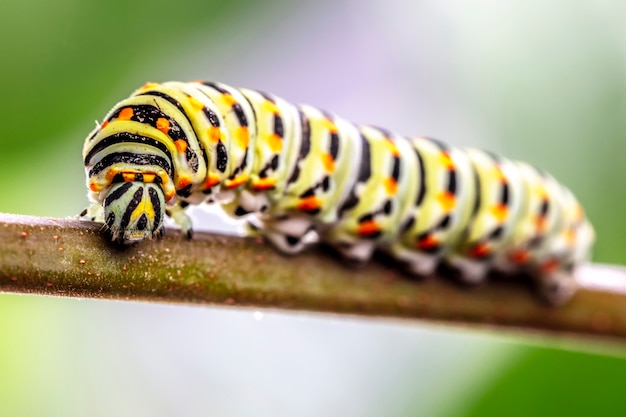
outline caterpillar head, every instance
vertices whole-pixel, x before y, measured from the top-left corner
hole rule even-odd
[[[104,200],[104,211],[105,227],[112,240],[124,244],[128,244],[163,235],[163,222],[165,207],[165,202],[163,192],[157,184],[140,182],[135,182],[125,182],[113,184]]]

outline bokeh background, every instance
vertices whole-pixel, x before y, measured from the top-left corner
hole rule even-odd
[[[505,1],[483,0],[260,2],[203,0],[151,1],[8,0],[0,4],[0,211],[41,216],[71,217],[87,205],[80,152],[84,138],[111,105],[147,81],[208,79],[274,92],[291,101],[319,105],[351,120],[389,127],[406,134],[427,134],[457,145],[484,147],[546,168],[576,192],[597,229],[596,261],[626,264],[626,116],[626,3],[616,0]],[[483,416],[626,415],[626,362],[622,355],[605,355],[586,346],[543,340],[539,337],[510,336],[399,322],[338,318],[332,316],[218,308],[206,308],[0,295],[0,415],[15,416],[168,416],[304,416],[327,415],[360,416]]]

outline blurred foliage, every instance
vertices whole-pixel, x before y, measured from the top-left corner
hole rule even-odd
[[[626,409],[626,398],[622,394],[621,382],[626,372],[626,361],[619,361],[609,358],[574,352],[550,349],[538,349],[524,352],[520,358],[502,377],[477,399],[473,406],[458,413],[464,416],[505,416],[509,417],[544,416],[623,416]]]
[[[464,89],[469,100],[461,110],[492,125],[492,133],[508,139],[498,146],[552,171],[576,190],[598,230],[597,261],[626,263],[626,193],[623,186],[626,175],[626,61],[624,57],[623,6],[609,1],[601,14],[592,1],[530,2],[509,7],[508,15],[488,1],[480,7],[459,2],[454,6],[436,6],[436,1],[415,2],[412,10],[406,2],[389,2],[381,13],[375,2],[327,2],[311,15],[304,5],[275,1],[258,2],[205,0],[151,1],[12,0],[0,3],[0,92],[0,211],[65,217],[81,210],[86,202],[80,150],[85,135],[111,104],[145,82],[184,73],[191,64],[177,51],[195,47],[207,63],[218,53],[226,67],[240,55],[251,54],[244,70],[256,72],[267,63],[259,50],[284,47],[271,44],[274,26],[287,20],[293,31],[316,29],[308,36],[322,38],[336,8],[344,11],[340,18],[375,35],[390,50],[396,48],[404,63],[419,62],[410,76],[427,78],[392,93],[428,94],[423,87],[440,72],[457,72],[455,85],[439,85],[441,94]],[[53,414],[54,410],[36,402],[39,397],[61,405],[58,416],[99,406],[95,399],[116,398],[115,386],[100,391],[99,379],[124,380],[123,374],[107,375],[109,364],[125,355],[127,346],[115,344],[115,335],[100,346],[86,324],[79,333],[69,331],[79,322],[107,323],[108,312],[99,319],[75,316],[78,306],[67,301],[54,303],[4,296],[0,298],[0,415]],[[409,379],[380,383],[380,391],[389,396],[405,388],[412,408],[405,415],[421,414],[424,400],[438,395],[451,415],[511,416],[520,415],[624,415],[626,408],[620,389],[626,361],[617,358],[516,345],[511,350],[518,358],[484,382],[485,376],[477,374],[469,393],[456,393],[452,387],[462,369],[452,363],[443,376],[451,386],[446,393],[423,392],[434,375],[417,375],[422,384]],[[288,71],[278,72],[277,79],[288,84],[315,61],[331,74],[337,61],[358,75],[364,63],[345,64],[340,58],[349,48],[328,56],[328,45],[351,35],[340,26],[316,49],[295,44],[289,51],[311,54],[311,62],[301,63],[287,55]],[[419,339],[432,349],[426,354],[415,354],[416,363],[436,361],[440,350],[451,349],[463,359],[470,335],[451,343]],[[64,378],[84,378],[78,369],[102,362],[101,368],[91,368],[93,388],[80,398],[64,390]],[[431,45],[434,58],[447,41],[456,43],[456,62],[423,61],[412,45]],[[396,8],[396,14],[428,24],[391,24],[379,35],[387,10]],[[346,389],[343,402],[379,401]],[[394,362],[388,350],[372,351],[382,361],[374,366],[391,367]],[[364,351],[380,337],[380,330],[371,330],[361,346]],[[327,376],[341,381],[344,370],[338,362]],[[266,343],[278,352],[290,333]],[[424,29],[424,37],[406,36],[403,31],[415,27]],[[242,29],[259,21],[266,22],[262,30],[246,32]],[[298,393],[316,404],[325,400],[314,393]],[[154,399],[167,396],[149,385],[145,389]],[[491,340],[483,344],[506,351],[509,345]],[[72,363],[75,353],[87,349],[83,363]],[[371,20],[364,20],[363,7],[374,10]],[[377,49],[369,43],[360,46],[367,54]],[[233,34],[245,39],[233,48]],[[159,380],[159,373],[145,375],[146,380]],[[149,354],[162,355],[156,343]],[[509,38],[499,36],[508,24]],[[276,375],[277,381],[289,377],[287,372]],[[261,372],[271,373],[274,368],[260,366]],[[110,312],[119,311],[120,305],[110,304]],[[491,21],[491,13],[507,19]],[[242,376],[234,370],[228,380]],[[93,402],[82,408],[70,404]],[[140,314],[138,310],[123,310],[128,314]],[[118,314],[116,324],[127,320]],[[469,27],[459,27],[467,19]],[[142,372],[128,368],[122,372]]]

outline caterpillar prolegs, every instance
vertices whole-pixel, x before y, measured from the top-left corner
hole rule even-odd
[[[426,137],[405,137],[377,127],[355,125],[327,112],[305,105],[293,105],[278,97],[254,90],[240,89],[213,82],[148,83],[116,105],[85,141],[83,154],[90,200],[94,203],[80,218],[102,221],[111,240],[127,244],[162,235],[164,213],[174,219],[189,238],[193,227],[184,210],[189,204],[217,203],[233,217],[247,217],[249,224],[283,253],[295,254],[317,239],[331,246],[351,262],[366,262],[375,250],[386,252],[411,274],[429,276],[441,262],[454,267],[465,282],[480,283],[490,270],[529,273],[545,298],[556,303],[568,299],[576,289],[571,271],[588,258],[595,234],[573,194],[546,173],[526,163],[514,161],[476,149],[460,149]]]

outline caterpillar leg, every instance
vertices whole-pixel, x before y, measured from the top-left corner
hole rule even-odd
[[[255,231],[266,238],[270,243],[283,253],[288,254],[295,254],[300,252],[310,245],[317,242],[318,238],[312,222],[308,218],[284,216],[279,219],[270,219],[265,221],[255,217],[249,218],[249,228]]]
[[[459,278],[462,283],[473,285],[478,285],[484,282],[491,266],[483,260],[475,260],[458,256],[452,256],[446,262],[459,271]]]
[[[266,194],[252,193],[244,189],[238,193],[235,199],[228,203],[221,205],[222,210],[228,215],[232,217],[237,218],[253,213],[264,213],[269,207],[269,201]]]
[[[104,209],[102,205],[96,203],[91,205],[87,208],[82,211],[77,217],[79,220],[92,221],[103,223],[104,221]]]
[[[375,249],[375,245],[373,242],[363,241],[359,241],[352,243],[335,243],[331,244],[334,249],[341,254],[341,255],[349,264],[357,266],[365,264],[371,257]]]
[[[181,228],[181,232],[187,239],[191,239],[193,236],[193,231],[192,222],[190,218],[185,211],[188,204],[184,202],[179,201],[174,205],[166,209],[166,214]]]
[[[575,293],[577,289],[577,284],[572,275],[572,273],[564,270],[559,270],[540,277],[537,283],[539,293],[546,301],[553,305],[561,305],[568,301]]]
[[[407,248],[401,244],[395,244],[385,250],[386,252],[395,259],[402,263],[404,269],[412,275],[423,277],[432,276],[439,264],[440,257],[436,254],[427,254],[422,252],[418,252]]]

